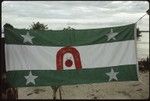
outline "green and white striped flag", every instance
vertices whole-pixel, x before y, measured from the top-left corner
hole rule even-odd
[[[43,31],[20,29],[5,29],[5,54],[6,64],[7,78],[9,82],[13,85],[17,87],[30,86],[41,86],[62,85],[81,84],[96,83],[118,81],[134,81],[138,80],[138,74],[136,52],[135,28],[135,24],[131,24],[129,25],[121,26],[105,28],[96,29],[76,30],[49,30]]]

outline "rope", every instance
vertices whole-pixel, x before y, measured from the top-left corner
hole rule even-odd
[[[147,16],[147,13],[145,14],[136,21],[137,24],[146,14]]]

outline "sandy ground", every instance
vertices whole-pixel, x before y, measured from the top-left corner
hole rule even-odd
[[[140,81],[133,81],[127,82],[129,81],[123,82],[102,83],[86,84],[76,85],[66,86],[62,86],[61,89],[62,99],[148,99],[149,97],[149,72],[141,73],[140,71],[139,80]],[[46,86],[48,87],[30,87],[18,88],[19,99],[53,99],[53,92],[50,86]],[[59,92],[57,92],[57,98],[55,99],[60,99]]]

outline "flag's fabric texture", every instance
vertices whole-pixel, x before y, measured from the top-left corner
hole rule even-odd
[[[81,84],[96,83],[118,81],[134,81],[138,80],[138,74],[136,54],[135,28],[135,24],[131,24],[129,25],[121,26],[105,28],[94,29],[72,30],[48,30],[44,31],[21,29],[5,29],[5,56],[6,62],[7,80],[13,85],[17,87],[30,86],[41,86],[62,85]]]

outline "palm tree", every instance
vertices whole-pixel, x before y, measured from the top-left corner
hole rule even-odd
[[[39,22],[36,23],[32,22],[34,23],[30,26],[31,28],[29,29],[38,30],[47,30],[48,29],[47,25],[45,25]]]

